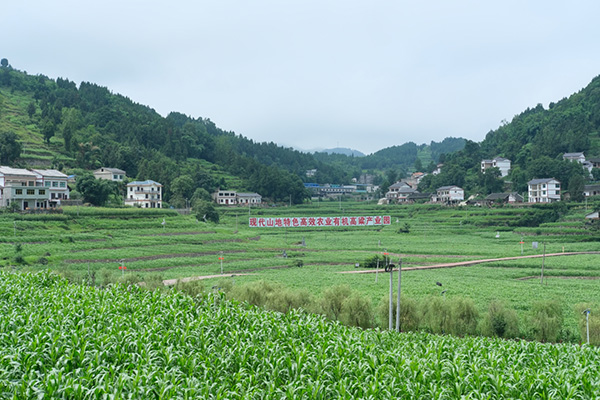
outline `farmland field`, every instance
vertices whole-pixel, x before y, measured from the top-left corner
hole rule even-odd
[[[48,215],[0,215],[0,252],[4,269],[25,271],[54,270],[73,280],[101,285],[121,279],[140,282],[220,275],[222,258],[223,277],[202,281],[205,288],[241,285],[258,281],[274,282],[291,289],[304,289],[317,299],[327,288],[346,283],[376,306],[388,292],[389,273],[345,274],[341,272],[362,270],[354,265],[387,251],[395,264],[401,259],[404,270],[402,277],[402,294],[419,301],[445,292],[446,298],[469,297],[482,313],[492,300],[501,300],[518,313],[522,321],[535,302],[541,300],[558,300],[563,308],[566,329],[563,340],[575,340],[579,317],[574,308],[579,303],[596,304],[600,274],[599,255],[590,254],[503,261],[446,269],[410,270],[411,267],[483,259],[520,256],[547,253],[600,251],[600,236],[584,224],[585,208],[573,208],[556,222],[530,227],[515,226],[515,222],[531,218],[531,209],[446,208],[434,206],[399,206],[383,207],[347,202],[332,202],[305,206],[222,210],[221,223],[216,225],[197,221],[195,216],[180,215],[170,210],[66,208],[64,214]],[[248,216],[354,216],[358,215],[391,215],[393,224],[382,227],[308,228],[248,228]],[[546,280],[540,284],[542,261]],[[538,242],[538,249],[532,247],[532,242]]]
[[[0,270],[0,397],[5,398],[130,398],[301,399],[408,398],[412,399],[595,398],[600,390],[600,352],[597,348],[570,344],[552,344],[473,337],[462,338],[416,333],[383,332],[344,327],[318,316],[296,313],[281,314],[235,304],[211,294],[194,298],[175,292],[149,291],[136,287],[119,286],[103,289],[81,285],[69,285],[66,281],[48,273],[24,274]]]

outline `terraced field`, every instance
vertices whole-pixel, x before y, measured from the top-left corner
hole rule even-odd
[[[354,265],[387,251],[395,264],[400,258],[405,268],[473,260],[520,256],[522,249],[524,255],[542,255],[545,243],[546,253],[600,251],[599,236],[583,224],[584,209],[573,209],[558,222],[533,228],[514,226],[515,222],[531,216],[531,209],[488,209],[474,208],[452,209],[430,206],[381,207],[359,203],[333,202],[310,206],[223,210],[222,222],[217,225],[198,222],[194,216],[183,216],[169,210],[66,208],[63,215],[0,215],[0,264],[12,270],[31,271],[52,269],[71,279],[101,285],[121,279],[133,282],[172,280],[204,276],[219,276],[202,281],[205,287],[243,284],[261,280],[278,283],[290,289],[307,289],[315,298],[332,285],[346,284],[358,291],[376,305],[388,292],[387,274],[339,274],[346,270],[362,270]],[[459,296],[472,298],[482,312],[492,300],[501,299],[524,317],[534,302],[543,299],[557,299],[563,305],[566,323],[575,332],[578,319],[573,307],[580,303],[597,303],[599,268],[597,254],[502,261],[448,269],[406,270],[403,274],[403,294],[418,300],[439,295],[444,288],[447,297]],[[248,216],[312,216],[391,215],[392,225],[383,227],[258,229],[248,227]],[[546,279],[543,285],[538,282],[543,261]],[[557,229],[570,230],[565,234],[556,233]],[[532,242],[539,242],[538,249],[532,248]]]

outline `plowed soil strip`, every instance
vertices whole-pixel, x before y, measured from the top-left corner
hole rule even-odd
[[[516,260],[534,258],[540,258],[544,257],[543,253],[538,255],[534,255],[511,257],[488,259],[475,260],[452,263],[447,263],[431,265],[420,266],[401,268],[404,270],[422,270],[431,269],[450,268],[475,265],[483,263]],[[588,252],[578,252],[554,253],[546,254],[545,257],[567,256],[591,254],[600,254],[600,252],[594,251]],[[343,271],[338,273],[347,274],[361,274],[376,273],[376,270],[361,270],[359,271]],[[381,268],[379,271],[383,271]]]

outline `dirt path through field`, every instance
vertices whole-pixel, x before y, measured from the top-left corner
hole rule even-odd
[[[183,283],[188,282],[199,280],[209,279],[216,278],[227,278],[231,277],[249,275],[253,275],[246,273],[239,273],[235,274],[222,274],[212,275],[200,276],[190,277],[175,279],[163,280],[163,284],[166,286],[171,286],[176,285],[178,281]]]
[[[510,257],[464,261],[452,263],[447,263],[431,265],[408,267],[403,267],[402,271],[411,270],[424,270],[429,269],[450,268],[475,265],[483,263],[513,260],[544,257],[543,253],[538,255],[534,255]],[[600,252],[594,251],[588,252],[578,252],[556,253],[545,254],[546,257],[567,256],[590,254],[600,254]],[[344,274],[364,274],[382,272],[384,269],[374,270],[344,271],[338,273]]]

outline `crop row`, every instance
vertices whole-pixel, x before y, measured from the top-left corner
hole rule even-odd
[[[225,398],[229,399],[256,398],[266,399],[293,398],[327,399],[380,398],[445,399],[462,398],[594,398],[600,390],[600,352],[594,348],[481,338],[460,338],[422,334],[400,334],[347,328],[312,315],[273,313],[239,305],[211,296],[193,299],[177,293],[163,293],[116,287],[106,290],[71,285],[47,273],[31,275],[0,272],[0,396],[15,398]]]

